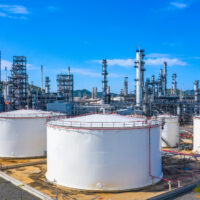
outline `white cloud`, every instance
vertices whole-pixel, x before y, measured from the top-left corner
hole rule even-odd
[[[6,66],[8,70],[10,70],[12,66],[12,62],[11,61],[2,59],[1,62],[1,66],[3,71],[5,68]],[[41,67],[37,67],[31,64],[27,64],[27,69],[30,70],[39,70],[40,68]]]
[[[19,19],[17,18],[21,19],[25,19],[24,15],[28,15],[29,13],[27,8],[21,5],[10,5],[0,4],[0,17],[5,17]]]
[[[168,66],[186,66],[187,64],[188,63],[184,62],[177,58],[168,58],[165,57],[161,58],[150,58],[145,60],[146,65],[153,66],[159,66],[163,65],[164,62],[167,62]]]
[[[133,59],[107,59],[107,64],[110,66],[114,66],[116,65],[125,67],[129,67],[134,65],[134,61],[136,60]],[[100,63],[101,65],[102,61],[103,60],[93,60],[93,62]]]
[[[101,72],[96,72],[89,69],[83,68],[85,69],[81,68],[77,68],[71,67],[73,68],[70,68],[71,73],[81,75],[92,77],[100,77],[102,76]],[[115,73],[108,73],[108,76],[113,78],[124,77],[124,75]],[[55,74],[56,73],[60,72],[63,73],[67,73],[67,68],[63,68],[61,69],[57,69],[56,71],[54,69],[50,71],[55,71]]]
[[[71,68],[71,72],[77,74],[84,75],[92,77],[100,77],[101,75],[101,74],[87,69],[77,68]]]
[[[187,63],[183,61],[178,58],[174,58],[168,54],[152,53],[147,55],[145,60],[144,60],[146,65],[153,66],[159,66],[163,65],[164,62],[167,62],[168,64],[168,66],[186,66],[187,64]],[[108,66],[114,66],[129,67],[133,67],[135,64],[135,59],[131,59],[129,58],[127,59],[107,59]],[[103,60],[93,60],[93,62],[100,63],[101,65],[102,61]]]
[[[146,57],[149,58],[159,58],[168,57],[171,55],[167,54],[153,53],[149,54],[147,54]]]
[[[177,1],[172,1],[174,2],[170,2],[170,6],[168,7],[169,11],[171,9],[183,9],[189,6],[187,5],[189,4],[179,2]]]

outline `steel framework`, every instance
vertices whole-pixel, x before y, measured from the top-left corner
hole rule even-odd
[[[11,70],[11,77],[9,77],[9,108],[13,110],[18,109],[25,108],[27,104],[28,90],[28,76],[26,70],[26,62],[27,64],[26,57],[24,56],[14,56],[13,59],[13,64]]]

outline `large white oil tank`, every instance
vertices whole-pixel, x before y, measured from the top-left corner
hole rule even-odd
[[[193,118],[193,152],[196,153],[200,153],[200,116],[197,116]]]
[[[16,110],[18,111],[13,111],[0,113],[0,157],[13,157],[17,158],[34,157],[44,156],[46,153],[46,124],[50,119],[54,119],[63,116],[63,114],[57,113],[47,112],[39,110]]]
[[[156,177],[154,183],[158,182],[162,176],[160,136],[160,124],[156,121],[150,121],[140,120],[115,114],[95,114],[91,115],[49,122],[47,125],[47,169],[46,178],[51,182],[71,188],[98,191],[120,191],[141,188],[152,184],[152,176]]]
[[[159,115],[158,118],[161,123],[163,123],[163,126],[161,128],[161,141],[162,147],[176,147],[179,143],[179,120],[178,116],[166,115]]]

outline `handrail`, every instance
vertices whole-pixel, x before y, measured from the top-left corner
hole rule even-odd
[[[149,125],[149,121],[148,123],[145,121],[139,121],[121,122],[88,122],[70,121],[65,121],[59,120],[61,121],[55,121],[49,122],[49,125],[55,126],[70,127],[90,128],[124,128],[141,127],[148,127]],[[156,121],[150,121],[151,125],[154,126],[160,125],[160,122]]]
[[[0,119],[12,119],[23,118],[25,119],[28,118],[26,119],[31,118],[59,118],[66,117],[66,115],[61,113],[42,113],[34,114],[30,114],[26,113],[28,114],[11,114],[13,115],[6,114],[0,115]]]

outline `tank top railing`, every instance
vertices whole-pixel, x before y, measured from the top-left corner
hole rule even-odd
[[[59,114],[61,113],[56,114],[48,113],[40,113],[36,114],[15,114],[17,115],[13,114],[12,115],[8,114],[4,114],[0,116],[0,118],[9,119],[25,118],[52,118],[50,119],[54,118],[56,119],[60,117],[60,118],[64,118],[66,116],[63,114]]]
[[[66,127],[70,127],[91,128],[124,128],[141,127],[148,127],[149,125],[154,126],[160,125],[161,124],[157,121],[153,121],[149,122],[145,121],[141,121],[125,122],[83,122],[69,121],[65,121],[59,120],[61,121],[55,121],[48,123],[51,125]]]

